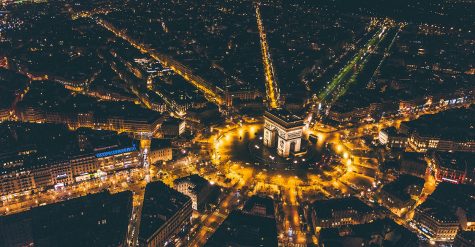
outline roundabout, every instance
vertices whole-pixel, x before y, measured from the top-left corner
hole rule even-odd
[[[277,187],[289,187],[291,184],[294,190],[307,191],[321,190],[323,195],[329,195],[329,187],[336,187],[343,192],[347,191],[346,187],[335,181],[348,172],[348,162],[344,161],[346,153],[342,152],[338,154],[331,142],[325,142],[325,135],[320,135],[316,143],[308,140],[308,133],[304,133],[302,140],[304,151],[295,156],[285,158],[277,155],[276,151],[263,145],[263,121],[256,121],[213,128],[214,134],[209,137],[211,160],[214,166],[226,177],[233,180],[246,181],[251,180],[255,186],[254,193],[273,194],[277,189],[269,190],[265,188]]]
[[[215,157],[220,159],[220,162],[227,162],[240,163],[246,166],[262,171],[284,173],[290,173],[301,170],[309,171],[317,169],[308,169],[310,168],[316,168],[321,164],[322,154],[322,148],[318,148],[307,140],[303,140],[304,151],[295,156],[285,158],[278,155],[274,149],[267,147],[263,144],[263,131],[262,124],[254,124],[250,125],[245,125],[222,134],[221,138],[217,137]]]
[[[277,203],[277,220],[283,223],[279,226],[279,230],[292,229],[292,234],[281,234],[278,238],[301,243],[306,242],[306,236],[307,226],[303,223],[303,212],[309,209],[311,202],[318,200],[356,196],[361,198],[372,197],[378,181],[361,173],[361,168],[367,167],[365,159],[352,152],[352,147],[347,140],[348,132],[334,132],[314,127],[310,128],[303,126],[300,136],[300,147],[298,152],[291,152],[287,158],[277,154],[279,146],[265,146],[266,117],[258,118],[250,118],[244,117],[241,121],[231,120],[221,125],[211,127],[209,134],[202,136],[198,141],[203,144],[200,149],[203,155],[210,158],[205,163],[202,174],[209,180],[225,188],[235,188],[243,197],[243,201],[253,195],[263,195],[273,198]],[[280,138],[282,134],[278,133]]]
[[[344,180],[352,177],[351,158],[339,141],[338,137],[332,136],[322,133],[316,133],[312,130],[304,130],[302,141],[302,151],[299,155],[286,158],[277,155],[275,149],[267,147],[263,144],[264,121],[261,119],[250,121],[246,121],[212,128],[212,133],[207,140],[212,165],[217,171],[218,176],[211,176],[212,181],[227,187],[232,187],[236,186],[242,188],[242,193],[247,197],[257,194],[266,195],[280,202],[277,215],[282,224],[283,229],[293,229],[292,238],[301,243],[305,242],[305,227],[301,222],[301,208],[308,207],[307,203],[316,200],[338,197],[345,197],[358,192],[343,182]],[[318,139],[313,142],[309,141],[310,133]]]

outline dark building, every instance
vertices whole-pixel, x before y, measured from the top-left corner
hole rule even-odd
[[[128,225],[132,210],[132,191],[126,191],[115,194],[111,194],[108,192],[103,192],[48,205],[35,208],[25,212],[7,216],[0,217],[0,246],[26,246],[30,245],[41,246],[127,246],[127,233]]]
[[[174,188],[178,191],[190,197],[192,201],[192,208],[195,210],[202,211],[208,208],[207,206],[215,201],[217,192],[219,195],[219,188],[197,174],[192,175],[176,179],[174,182]]]
[[[28,77],[16,73],[10,70],[0,69],[0,122],[10,119],[14,111],[13,107],[16,100],[22,97],[27,90],[28,82]]]
[[[473,162],[475,155],[471,153],[457,152],[435,152],[432,156],[432,160],[436,168],[435,173],[435,177],[438,182],[448,182],[458,184],[462,183],[471,182],[470,178],[474,169],[475,165]]]
[[[418,239],[417,235],[402,226],[399,225],[389,219],[382,219],[367,224],[351,225],[343,227],[322,229],[319,236],[319,243],[321,247],[337,247],[360,246],[374,246],[397,247],[418,247]]]
[[[463,184],[457,184],[446,182],[442,182],[437,186],[436,190],[432,193],[428,199],[437,202],[439,206],[443,208],[441,210],[446,212],[457,216],[461,231],[462,230],[467,231],[471,231],[475,230],[475,189],[473,185]]]
[[[415,200],[410,197],[414,196],[418,196],[421,194],[424,184],[424,180],[421,178],[409,175],[402,175],[396,180],[383,186],[380,195],[382,204],[393,212],[399,215],[408,211],[415,204]]]
[[[255,88],[251,86],[247,85],[243,86],[234,86],[227,89],[225,93],[226,103],[228,106],[232,106],[239,105],[254,101],[262,96],[260,92]]]
[[[474,107],[469,108],[455,109],[448,110],[437,114],[422,116],[418,119],[402,123],[399,129],[391,127],[381,130],[379,134],[379,139],[380,143],[386,145],[391,148],[404,148],[409,147],[417,152],[426,152],[430,150],[445,151],[449,151],[474,152],[475,148],[475,137],[472,132],[472,120],[474,111]]]
[[[49,81],[41,81],[31,85],[30,89],[21,102],[18,103],[15,110],[15,114],[19,120],[26,122],[51,123],[63,123],[75,128],[83,127],[122,132],[130,132],[138,134],[150,134],[155,132],[158,128],[162,119],[162,114],[154,111],[143,108],[131,102],[97,101],[93,98],[82,95],[74,95],[62,86],[56,83]]]
[[[206,244],[205,247],[238,246],[278,246],[276,220],[273,218],[265,217],[241,211],[232,211],[227,218],[210,238]]]
[[[453,245],[453,247],[475,247],[475,231],[459,231],[455,238]]]
[[[315,201],[313,204],[312,219],[313,223],[316,228],[320,228],[337,227],[346,225],[361,224],[369,222],[374,219],[375,219],[376,215],[373,209],[355,197],[350,197],[346,198],[342,198],[319,201]]]
[[[243,208],[243,211],[248,213],[251,214],[264,217],[274,218],[275,216],[275,206],[274,201],[272,198],[261,196],[255,195],[248,199],[245,204]]]
[[[475,134],[473,130],[473,118],[475,111],[475,107],[472,107],[467,108],[453,109],[441,112],[441,113],[430,115],[425,115],[415,120],[402,123],[401,128],[407,129],[410,134],[408,146],[418,152],[427,152],[428,150],[447,151],[452,151],[475,152]]]
[[[153,138],[151,142],[149,156],[152,164],[161,161],[168,161],[172,159],[173,157],[172,147],[171,142],[169,139],[157,139]]]
[[[475,231],[475,204],[473,204],[467,207],[459,206],[455,212],[458,218],[460,224],[461,230],[468,231]]]
[[[459,228],[459,224],[458,219],[454,213],[445,205],[435,200],[429,198],[423,203],[417,207],[414,216],[414,221],[420,233],[427,237],[430,241],[437,242],[452,242],[456,235]]]
[[[166,246],[174,242],[174,237],[182,231],[184,231],[191,221],[192,213],[192,202],[189,197],[169,187],[160,181],[147,184],[145,191],[144,199],[140,223],[139,238],[139,245],[148,247],[157,246]]]
[[[408,174],[414,176],[421,177],[419,178],[424,178],[427,172],[427,167],[428,169],[427,163],[425,159],[424,154],[413,152],[405,152],[404,154],[403,152],[400,162],[400,172],[403,174]]]
[[[167,118],[161,123],[160,127],[160,131],[164,137],[176,137],[182,135],[185,131],[186,126],[186,122],[183,120],[177,118],[173,118],[169,117],[171,118]]]
[[[124,135],[119,135],[115,132],[109,131],[100,131],[87,129],[69,130],[65,125],[49,124],[38,124],[8,122],[0,124],[0,130],[3,134],[0,138],[0,196],[17,195],[27,194],[48,189],[63,187],[94,178],[98,178],[117,171],[133,169],[140,166],[139,150],[135,141]]]
[[[348,123],[363,122],[369,122],[379,120],[382,116],[386,106],[382,104],[378,103],[372,103],[367,106],[354,107],[350,109],[344,104],[339,103],[341,102],[337,102],[331,107],[331,111],[328,114],[328,118],[340,124]]]
[[[475,187],[472,185],[460,184],[456,184],[445,182],[441,182],[437,187],[435,191],[428,197],[445,205],[453,211],[454,211],[459,207],[463,208],[467,211],[475,210]]]
[[[379,133],[379,134],[378,138],[380,143],[390,148],[404,148],[407,146],[408,142],[408,137],[406,134],[399,131],[394,127],[388,127],[390,128],[382,129]]]

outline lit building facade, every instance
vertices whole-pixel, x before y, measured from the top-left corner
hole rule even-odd
[[[161,122],[161,124],[159,130],[162,135],[166,137],[176,137],[181,135],[185,132],[186,128],[186,121],[176,118],[168,118]]]
[[[149,154],[150,160],[153,163],[155,163],[159,161],[167,161],[172,160],[173,156],[171,147],[163,147],[163,148],[152,150],[151,150]]]
[[[408,143],[408,138],[405,134],[401,133],[400,133],[393,127],[392,127],[380,130],[378,138],[379,142],[383,145],[385,145],[390,148],[403,148],[407,147]]]
[[[430,241],[439,242],[449,242],[453,241],[459,229],[459,222],[456,216],[450,212],[450,210],[445,207],[441,206],[434,201],[428,200],[416,208],[414,216],[414,221],[421,234],[427,237]]]
[[[266,111],[264,115],[264,136],[263,140],[265,146],[270,147],[277,147],[277,151],[278,155],[284,157],[288,157],[292,153],[296,153],[300,152],[301,148],[301,143],[303,127],[304,126],[303,119],[283,109],[274,110]]]
[[[132,168],[137,167],[141,164],[139,157],[139,151],[136,145],[134,144],[129,147],[124,147],[120,148],[97,153],[95,154],[96,160],[98,164],[100,169],[105,172],[111,172],[120,170],[124,170]]]
[[[127,242],[128,225],[132,212],[132,203],[133,199],[131,190],[117,193],[101,192],[54,203],[38,207],[34,207],[29,210],[2,217],[0,221],[0,246],[111,246],[124,247],[129,246]]]
[[[65,186],[106,175],[117,171],[126,170],[138,167],[142,164],[139,157],[140,152],[134,143],[131,147],[117,147],[99,151],[92,153],[73,156],[57,160],[49,160],[25,163],[21,160],[8,168],[0,170],[0,196],[27,194],[52,188],[56,188]]]
[[[445,151],[452,151],[475,152],[475,142],[471,140],[463,141],[458,141],[454,140],[446,139],[436,136],[424,136],[420,134],[416,131],[404,131],[398,132],[392,127],[390,128],[384,129],[379,132],[378,140],[381,144],[385,145],[390,148],[404,148],[409,147],[414,151],[424,153],[430,150]],[[408,127],[403,126],[404,129]]]
[[[373,209],[355,197],[345,198],[333,199],[321,201],[317,201],[313,203],[312,218],[313,223],[316,228],[326,228],[338,227],[346,225],[360,224],[367,223],[377,218],[377,216]]]
[[[471,247],[475,246],[475,232],[473,231],[459,231],[459,232],[454,240],[453,247]]]
[[[152,139],[150,146],[150,151],[148,155],[149,155],[150,161],[152,164],[156,163],[160,161],[167,161],[172,160],[173,156],[172,145],[169,139]]]
[[[380,203],[387,208],[392,212],[398,215],[402,215],[403,213],[407,212],[413,207],[416,202],[414,198],[419,196],[421,194],[424,183],[424,179],[417,177],[409,175],[401,175],[398,179],[383,186],[379,195],[380,199]]]
[[[196,174],[177,179],[174,182],[174,188],[181,193],[191,198],[192,202],[192,209],[200,211],[204,209],[204,204],[207,198],[212,190],[211,184],[205,179]]]
[[[231,106],[233,105],[233,101],[234,99],[238,99],[245,102],[255,100],[263,95],[256,89],[249,86],[245,87],[243,87],[235,89],[231,89],[225,92],[226,105]]]
[[[33,107],[25,107],[24,109],[18,110],[15,113],[19,120],[24,122],[41,123],[58,123],[62,124],[64,123],[73,128],[78,128],[82,127],[105,130],[110,130],[120,132],[129,132],[141,134],[142,133],[153,133],[157,131],[160,126],[161,121],[161,115],[157,113],[149,118],[128,116],[102,116],[99,114],[95,114],[91,112],[87,113],[79,113],[75,114],[52,112],[46,111],[41,109],[37,109]]]
[[[175,237],[180,231],[185,230],[187,226],[191,223],[192,211],[192,202],[189,197],[169,187],[160,181],[147,184],[145,191],[143,206],[141,217],[139,233],[139,246],[154,247],[167,245],[173,243]]]
[[[464,183],[467,176],[467,169],[468,165],[467,164],[468,160],[466,160],[463,153],[435,152],[432,156],[432,161],[435,165],[435,179],[439,182],[448,182],[458,184]]]
[[[470,208],[466,209],[459,207],[458,207],[456,211],[456,214],[459,220],[460,225],[462,230],[465,231],[475,231],[475,213],[470,210]]]

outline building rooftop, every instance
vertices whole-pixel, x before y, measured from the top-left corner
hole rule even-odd
[[[403,137],[407,136],[406,134],[402,133],[399,131],[394,127],[389,127],[382,130],[384,131],[391,137]]]
[[[274,109],[265,111],[264,116],[281,125],[284,127],[289,128],[298,127],[303,126],[303,120],[302,118],[298,116],[293,114],[287,110],[283,108],[278,108],[280,109]]]
[[[437,187],[435,191],[431,194],[429,198],[443,204],[453,212],[459,207],[460,207],[466,211],[475,211],[475,188],[473,185],[463,184],[456,184],[445,182],[441,182]]]
[[[414,247],[418,246],[418,239],[417,235],[409,230],[389,219],[382,219],[367,224],[353,225],[337,228],[325,228],[320,231],[319,242],[323,246],[341,247],[350,246],[372,246],[370,243],[375,240],[374,236],[381,236],[382,246],[389,247],[409,246]]]
[[[161,139],[153,138],[151,142],[151,144],[150,149],[153,150],[163,149],[164,148],[171,147],[171,140],[169,139]]]
[[[341,198],[318,201],[313,202],[313,208],[318,218],[331,218],[335,212],[342,211],[350,210],[354,210],[360,213],[367,213],[372,211],[373,209],[355,197],[349,197],[345,198]]]
[[[411,199],[411,195],[410,188],[415,186],[422,189],[422,188],[424,184],[424,179],[417,177],[409,175],[401,175],[398,179],[383,186],[382,191],[383,191],[389,194],[398,198],[402,201],[407,201]]]
[[[18,103],[18,109],[23,110],[29,108],[33,108],[44,112],[61,114],[72,117],[78,114],[93,114],[95,121],[108,118],[118,118],[130,121],[136,121],[142,123],[154,123],[161,119],[162,114],[142,107],[131,102],[96,101],[96,99],[80,94],[72,94],[60,84],[49,81],[38,81],[30,86],[30,89],[21,102]]]
[[[162,118],[162,114],[158,112],[146,109],[136,104],[129,102],[99,102],[91,110],[96,118],[104,117],[108,117],[112,118],[115,117],[131,121],[136,121],[151,124],[156,123]]]
[[[471,244],[466,246],[475,246],[475,231],[463,231],[459,230],[455,239],[455,243],[459,241],[464,243]],[[465,246],[463,245],[455,245],[454,243],[454,246]]]
[[[247,200],[243,208],[243,211],[246,212],[260,216],[264,216],[273,218],[275,215],[274,202],[273,198],[262,196],[255,195],[253,196]]]
[[[102,154],[106,152],[113,152],[123,149],[130,148],[137,144],[134,140],[125,135],[119,135],[113,131],[93,130],[84,128],[80,128],[74,131],[68,129],[66,125],[58,124],[45,124],[14,122],[2,122],[0,126],[0,174],[16,170],[24,170],[30,168],[67,160],[72,157],[83,155],[93,155]],[[14,164],[10,162],[15,160],[19,160]]]
[[[403,152],[402,155],[401,159],[404,160],[408,160],[413,161],[426,163],[424,159],[424,155],[423,153],[415,152]]]
[[[170,117],[168,117],[166,118],[162,121],[162,125],[171,125],[176,126],[184,121],[178,118]]]
[[[0,67],[0,109],[5,108],[9,108],[12,104],[16,97],[20,92],[24,90],[28,84],[28,78],[22,75],[15,73],[14,71],[2,69]]]
[[[240,92],[257,91],[257,88],[251,84],[242,85],[238,85],[234,84],[232,85],[227,87],[228,92],[231,93]]]
[[[278,247],[277,232],[277,226],[274,218],[263,217],[242,212],[243,211],[232,211],[226,219],[209,239],[205,245],[206,247],[237,246],[267,246],[271,247],[273,246]]]
[[[416,210],[419,212],[423,213],[440,222],[457,222],[457,216],[445,205],[444,204],[432,199],[429,197],[425,202],[418,206]]]
[[[442,168],[446,168],[461,171],[465,171],[470,168],[473,169],[475,168],[475,163],[474,165],[473,160],[475,160],[475,155],[474,153],[462,152],[436,152],[435,155],[437,159],[439,162],[438,163]]]
[[[422,137],[429,137],[440,138],[444,140],[463,141],[475,141],[475,105],[468,108],[453,109],[432,115],[425,115],[415,120],[403,123],[410,130],[417,132]]]
[[[202,191],[202,190],[210,187],[211,185],[209,182],[209,181],[202,177],[197,174],[195,174],[187,176],[174,180],[174,184],[187,183],[187,182],[193,184],[194,186],[192,189],[197,192]]]
[[[161,181],[159,181],[146,184],[144,199],[141,217],[139,235],[139,239],[147,240],[151,237],[171,218],[181,209],[183,208],[185,204],[191,201],[189,197],[169,187]]]
[[[32,243],[34,246],[119,246],[125,244],[129,220],[132,210],[132,191],[126,191],[113,194],[107,192],[103,192],[35,208],[28,211],[7,216],[0,216],[0,245],[5,246],[26,246]]]

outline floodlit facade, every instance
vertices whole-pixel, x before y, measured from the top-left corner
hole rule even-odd
[[[296,153],[300,152],[301,148],[302,131],[304,126],[303,119],[283,109],[274,110],[266,111],[264,115],[265,124],[264,125],[264,136],[263,140],[265,146],[270,147],[277,147],[277,154],[283,157],[288,157],[292,153]]]

